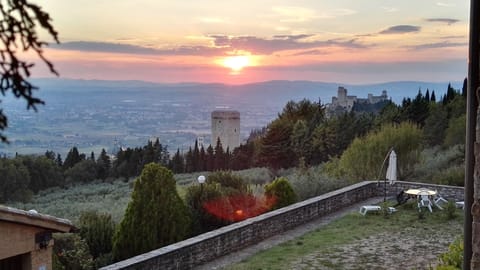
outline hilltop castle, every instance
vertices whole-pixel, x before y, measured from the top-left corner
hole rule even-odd
[[[355,106],[362,105],[362,107],[373,105],[384,102],[389,100],[387,95],[387,91],[383,90],[381,96],[375,96],[369,92],[368,98],[359,98],[356,96],[347,96],[347,89],[341,86],[337,90],[337,97],[332,97],[332,101],[330,104],[326,104],[326,108],[327,116],[331,116],[336,115],[347,112],[351,112]]]

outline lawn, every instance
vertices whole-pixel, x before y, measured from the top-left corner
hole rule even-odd
[[[226,269],[324,269],[428,269],[438,263],[438,255],[447,251],[449,244],[457,237],[462,236],[463,220],[463,211],[456,209],[457,218],[448,219],[445,211],[434,209],[433,213],[425,212],[421,219],[414,203],[410,203],[398,208],[398,212],[385,216],[381,214],[363,216],[357,213],[350,214],[312,232],[306,234],[296,239],[258,253],[244,261],[230,266]]]

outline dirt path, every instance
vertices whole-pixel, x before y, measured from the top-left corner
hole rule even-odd
[[[196,269],[202,270],[221,269],[227,267],[227,266],[241,261],[259,252],[260,251],[268,249],[272,247],[301,236],[308,232],[312,231],[329,223],[347,214],[358,210],[363,205],[377,204],[382,201],[383,197],[376,197],[350,206],[310,222],[297,227],[282,234],[271,237],[257,244],[227,255],[210,262],[197,267]],[[299,263],[298,267],[301,267],[301,263]],[[297,269],[303,269],[302,267]]]

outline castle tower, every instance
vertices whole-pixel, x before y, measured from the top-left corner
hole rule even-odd
[[[339,103],[345,103],[347,99],[347,89],[343,87],[339,86],[338,89],[337,94]]]
[[[212,137],[211,141],[212,147],[215,147],[218,137],[223,145],[222,146],[225,151],[226,151],[228,147],[231,152],[232,150],[240,145],[240,113],[237,111],[225,111],[214,111],[211,113],[212,129]]]

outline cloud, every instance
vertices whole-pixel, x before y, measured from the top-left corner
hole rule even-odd
[[[203,18],[199,18],[199,21],[203,23],[210,24],[214,24],[225,23],[226,21],[224,19],[216,17],[201,17]]]
[[[442,41],[444,42],[432,43],[423,44],[412,46],[407,47],[409,48],[418,50],[427,49],[445,48],[454,47],[459,47],[468,46],[468,44],[467,42],[463,42],[453,43],[455,42]]]
[[[437,6],[446,7],[452,7],[457,6],[453,3],[437,2],[437,4],[436,2]]]
[[[428,22],[435,22],[446,23],[447,25],[451,25],[460,21],[458,19],[446,18],[428,18],[424,20]]]
[[[316,19],[327,19],[351,15],[358,12],[355,10],[343,8],[335,9],[321,13],[317,13],[316,9],[311,9],[302,7],[290,6],[277,6],[272,8],[274,12],[278,15],[284,18],[279,20],[282,22],[303,22],[310,21]]]
[[[89,52],[123,53],[126,54],[151,55],[196,55],[205,56],[218,55],[223,53],[226,51],[221,48],[210,47],[206,46],[182,46],[166,49],[160,49],[127,44],[102,42],[76,41],[59,44],[53,44],[49,47],[56,49],[63,50],[69,50]]]
[[[281,16],[285,17],[286,18],[280,20],[280,21],[285,22],[303,22],[312,20],[321,17],[317,14],[316,14],[315,10],[302,7],[286,6],[278,6],[272,8],[274,12]]]
[[[406,25],[397,25],[388,28],[378,33],[381,34],[402,34],[406,33],[419,32],[421,28],[420,26]]]
[[[398,10],[398,9],[394,7],[389,7],[385,6],[381,8],[386,12],[390,13],[397,12]]]
[[[358,49],[370,47],[361,43],[356,39],[347,40],[343,39],[317,40],[314,35],[308,34],[301,34],[297,35],[276,35],[270,38],[264,38],[253,36],[240,36],[212,35],[203,37],[213,42],[212,46],[179,46],[171,48],[165,48],[145,47],[136,45],[105,42],[76,41],[59,44],[52,44],[50,48],[61,50],[67,50],[89,52],[94,52],[115,53],[141,55],[183,55],[206,56],[218,56],[237,51],[247,51],[253,54],[264,54],[268,55],[279,51],[296,50],[318,49],[326,47],[338,47],[352,49]]]
[[[293,54],[292,54],[293,56],[310,55],[325,55],[329,53],[325,50],[315,49],[311,50],[308,50]]]
[[[214,40],[214,45],[218,47],[226,47],[232,50],[241,50],[248,51],[254,54],[271,54],[275,52],[289,50],[295,50],[310,49],[324,47],[338,47],[354,49],[359,49],[368,47],[368,45],[360,44],[357,39],[343,40],[339,39],[306,41],[305,39],[314,37],[311,35],[277,35],[270,39],[256,37],[254,36],[246,36],[232,37],[219,35],[211,36]]]

